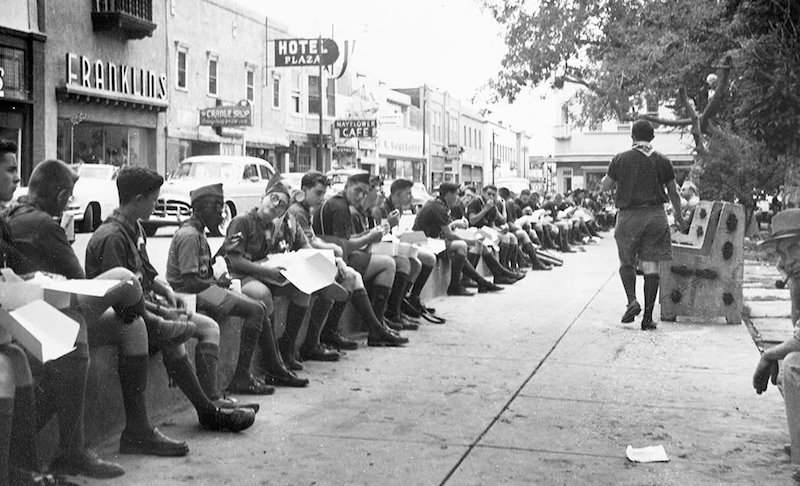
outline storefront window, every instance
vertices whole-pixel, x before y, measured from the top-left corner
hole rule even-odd
[[[155,148],[155,130],[136,127],[130,127],[118,125],[104,125],[90,122],[66,119],[58,119],[57,157],[68,163],[108,164],[118,166],[124,166],[129,165],[155,168],[156,163]]]
[[[308,114],[320,114],[321,95],[320,76],[308,76]]]
[[[0,49],[0,90],[5,98],[24,100],[30,99],[30,91],[25,75],[26,71],[25,64],[25,51],[9,47],[2,46]]]

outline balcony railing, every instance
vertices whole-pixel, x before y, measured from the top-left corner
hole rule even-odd
[[[101,31],[120,30],[128,39],[139,39],[150,36],[157,26],[152,20],[153,16],[152,0],[92,0],[92,18],[94,31]]]

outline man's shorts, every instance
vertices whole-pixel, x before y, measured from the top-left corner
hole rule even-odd
[[[237,301],[244,297],[234,292],[212,284],[212,286],[197,294],[197,310],[207,315],[217,318],[223,318],[229,316]]]
[[[621,264],[635,266],[639,261],[650,262],[655,262],[672,260],[670,232],[665,211],[662,206],[655,206],[631,209],[621,209],[618,213],[615,232],[615,239],[617,243],[619,259]]]
[[[363,276],[365,275],[370,262],[371,255],[369,253],[357,250],[349,254],[347,260],[347,264],[358,272]]]

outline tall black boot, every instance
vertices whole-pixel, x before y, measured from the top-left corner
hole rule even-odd
[[[299,371],[304,367],[296,360],[297,354],[296,341],[302,326],[307,308],[299,306],[290,301],[287,312],[286,328],[278,343],[278,348],[284,363],[289,370]]]
[[[237,363],[234,374],[230,383],[226,389],[227,393],[262,395],[268,395],[274,393],[274,388],[267,386],[251,374],[252,359],[261,333],[260,329],[244,325],[241,331],[239,354]],[[269,325],[268,320],[265,324]]]
[[[510,245],[501,244],[499,251],[498,260],[501,265],[509,269],[509,259]]]
[[[9,473],[9,466],[10,440],[12,431],[14,398],[10,397],[0,398],[0,485],[6,486],[10,484]],[[15,448],[20,447],[16,443]]]
[[[400,308],[406,288],[406,284],[408,281],[408,275],[403,273],[398,272],[395,276],[395,279],[388,298],[387,303],[386,317],[392,320],[396,320],[400,319]]]
[[[370,300],[374,314],[377,318],[382,320],[386,310],[391,288],[383,286],[373,285],[371,294],[370,295]]]
[[[509,270],[505,267],[490,253],[483,254],[484,261],[491,272],[495,278],[513,279],[517,280],[517,275]]]
[[[479,264],[481,256],[479,253],[477,253],[467,252],[467,261],[476,269]]]
[[[451,277],[447,292],[450,295],[464,295],[473,294],[465,290],[462,284],[463,268],[468,262],[466,258],[460,254],[451,254]],[[477,255],[479,259],[479,255]]]
[[[552,270],[552,266],[544,264],[538,257],[535,249],[531,243],[528,243],[523,246],[523,250],[531,261],[534,270]]]
[[[480,275],[474,267],[467,262],[463,267],[464,274],[473,279],[478,285],[479,293],[492,292],[502,290],[503,287],[501,287],[491,282],[490,282]]]
[[[16,467],[32,471],[38,471],[40,467],[36,441],[37,437],[36,413],[36,406],[35,393],[31,384],[23,387],[17,387],[15,392],[13,412],[13,427],[10,433],[10,440],[14,446],[9,452],[9,463]],[[9,437],[0,430],[0,436]]]

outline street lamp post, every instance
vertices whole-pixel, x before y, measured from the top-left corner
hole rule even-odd
[[[492,181],[492,185],[495,185],[495,152],[496,148],[495,139],[495,133],[493,130],[492,134],[491,157],[491,169]]]

